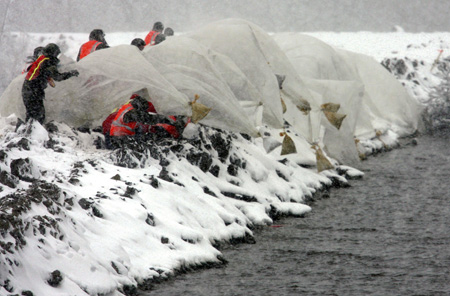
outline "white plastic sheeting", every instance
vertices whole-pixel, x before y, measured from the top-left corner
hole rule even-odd
[[[394,76],[390,73],[372,57],[343,50],[339,50],[343,58],[348,61],[352,61],[357,69],[360,78],[364,85],[368,96],[365,101],[368,105],[370,99],[370,109],[382,120],[387,121],[387,126],[376,128],[384,132],[389,129],[391,129],[400,135],[410,134],[418,129],[420,114],[423,108],[419,103],[410,96],[402,85],[396,80]]]
[[[244,132],[253,136],[257,136],[258,131],[256,128],[258,120],[255,117],[255,113],[246,112],[239,102],[235,94],[246,93],[250,95],[250,91],[244,90],[250,83],[243,83],[240,89],[234,88],[234,92],[230,87],[226,78],[221,74],[219,69],[210,58],[212,51],[202,46],[195,40],[181,36],[170,38],[157,46],[147,47],[143,53],[146,59],[153,64],[164,77],[180,92],[184,94],[193,100],[196,95],[200,96],[198,102],[203,104],[212,109],[208,115],[201,122],[204,124],[227,130],[240,132]],[[246,81],[246,78],[239,72],[239,68],[233,66],[232,62],[220,56],[216,55],[215,61],[220,59],[222,68]]]
[[[194,32],[188,34],[189,37],[195,39],[203,45],[228,57],[239,67],[253,86],[255,86],[261,95],[260,101],[264,108],[263,115],[263,122],[274,127],[282,127],[283,123],[282,108],[280,97],[280,92],[275,74],[283,74],[277,73],[269,61],[269,54],[265,50],[267,45],[274,45],[277,50],[269,53],[272,55],[285,55],[275,44],[269,36],[256,26],[246,21],[233,19],[228,19],[210,24]]]
[[[141,89],[145,89],[158,112],[163,114],[191,115],[190,102],[199,94],[199,102],[213,109],[201,122],[214,127],[258,136],[258,129],[264,124],[271,129],[283,129],[286,120],[292,127],[288,130],[294,140],[303,143],[305,147],[313,143],[320,143],[326,153],[341,162],[351,164],[357,161],[358,154],[355,148],[354,138],[372,138],[377,131],[385,132],[391,130],[401,135],[413,132],[417,128],[420,107],[406,92],[400,83],[372,58],[334,48],[317,39],[300,33],[278,34],[271,36],[255,25],[244,20],[228,19],[214,23],[182,36],[173,36],[157,46],[148,47],[142,52],[130,45],[122,45],[95,52],[77,63],[67,58],[62,58],[61,70],[78,69],[81,75],[56,84],[56,88],[49,87],[46,91],[46,101],[47,119],[60,121],[75,126],[90,124],[98,126],[112,110],[127,101],[131,94]],[[24,74],[13,80],[0,99],[0,110],[2,117],[14,113],[23,118],[24,114],[21,92]],[[339,112],[347,115],[339,130],[328,122],[319,106],[329,102],[341,104]],[[281,91],[276,75],[285,76]],[[298,108],[312,108],[306,115]],[[282,100],[286,103],[287,111],[283,115]]]
[[[298,33],[285,33],[273,35],[276,41],[285,52],[294,67],[309,89],[319,94],[323,98],[316,98],[315,103],[319,100],[323,103],[331,102],[340,104],[342,109],[338,112],[347,115],[339,132],[324,120],[321,121],[322,131],[318,140],[323,142],[327,153],[340,161],[351,163],[355,159],[354,138],[369,138],[374,137],[377,131],[382,132],[392,130],[401,135],[412,133],[417,129],[420,116],[421,108],[415,100],[409,96],[401,84],[382,66],[371,57],[334,48],[313,37]],[[317,138],[317,132],[311,131],[313,140]],[[312,114],[318,111],[313,107]]]
[[[146,60],[135,46],[127,45],[121,45],[108,49],[100,50],[93,53],[76,63],[72,62],[67,63],[67,58],[60,70],[77,69],[80,75],[61,82],[56,82],[56,88],[47,87],[46,92],[46,98],[45,103],[47,119],[59,121],[75,126],[95,124],[99,125],[113,109],[121,105],[127,101],[133,92],[146,88],[157,111],[164,114],[184,114],[189,115],[190,110],[187,96],[180,93]],[[25,114],[20,91],[23,81],[23,74],[12,82],[0,99],[0,108],[2,116],[6,116],[12,113],[16,113],[23,118]]]

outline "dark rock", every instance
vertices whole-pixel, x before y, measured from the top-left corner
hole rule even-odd
[[[164,244],[168,244],[169,243],[169,239],[163,236],[161,238],[161,243]]]
[[[127,296],[137,296],[138,294],[137,287],[133,285],[124,285],[122,289],[122,292]]]
[[[289,180],[285,175],[280,172],[282,171],[276,170],[277,175],[281,178],[285,180],[287,182],[289,182]]]
[[[94,206],[93,208],[92,206],[92,211],[93,215],[99,218],[103,218],[103,215],[98,208]]]
[[[125,197],[133,198],[131,197],[137,193],[137,192],[136,188],[129,186],[128,185],[124,194],[122,195]]]
[[[245,160],[244,160],[240,158],[235,154],[232,154],[230,157],[230,163],[240,168],[244,169],[246,168],[246,164]]]
[[[34,180],[32,173],[32,166],[31,162],[29,158],[24,158],[26,159],[19,158],[21,159],[15,159],[11,161],[10,166],[11,170],[11,174],[17,177],[21,180],[28,182],[33,182]]]
[[[160,172],[159,176],[158,176],[159,178],[168,182],[172,182],[174,181],[172,177],[169,174],[169,173],[166,168],[163,168]]]
[[[11,142],[6,146],[11,149],[12,148],[17,148],[22,150],[26,150],[29,151],[30,149],[30,142],[29,140],[25,138],[22,138],[16,143]]]
[[[73,185],[77,185],[80,184],[80,180],[79,179],[75,177],[72,177],[67,181]]]
[[[404,60],[395,58],[389,59],[391,58],[385,58],[381,63],[381,65],[385,67],[386,69],[397,77],[401,77],[405,74],[407,73],[408,68]]]
[[[180,144],[175,144],[176,145],[172,145],[170,148],[171,151],[174,152],[181,152],[184,148],[184,146]]]
[[[153,226],[155,226],[154,216],[152,214],[148,213],[147,216],[146,220],[145,221],[148,225]]]
[[[203,189],[204,193],[208,194],[212,196],[217,197],[217,195],[206,186],[204,186]]]
[[[28,290],[23,290],[25,291],[22,291],[21,295],[24,296],[34,296],[33,292]]]
[[[121,176],[118,174],[117,174],[112,177],[110,178],[117,181],[119,181],[121,180]]]
[[[216,132],[210,137],[211,143],[213,147],[217,152],[220,160],[223,162],[226,160],[229,154],[231,146],[231,139],[227,138],[223,138],[225,137],[222,133]]]
[[[45,129],[50,133],[54,133],[58,132],[58,128],[54,123],[53,121],[49,122],[45,124]]]
[[[94,202],[92,201],[90,201],[85,198],[81,198],[78,202],[78,203],[81,207],[82,209],[86,210],[90,208],[91,208],[91,207]]]
[[[251,136],[247,134],[243,133],[241,133],[241,136],[248,141],[252,140],[251,139]]]
[[[11,188],[16,188],[16,187],[19,183],[19,179],[15,176],[12,175],[5,171],[0,171],[0,183],[5,185]]]
[[[159,188],[160,183],[159,182],[157,178],[156,178],[152,175],[150,178],[150,184],[153,188],[157,189],[155,188]]]
[[[231,164],[227,167],[227,171],[229,175],[233,176],[237,176],[238,172],[238,167],[232,164]]]
[[[54,150],[54,151],[59,153],[63,153],[64,151],[61,147],[57,147],[57,143],[58,144],[60,143],[56,141],[51,138],[50,139],[44,143],[44,147],[50,149]]]
[[[257,199],[253,196],[251,196],[243,194],[239,194],[231,192],[220,192],[224,195],[228,197],[247,202],[257,202]]]
[[[212,158],[210,154],[206,152],[195,152],[191,150],[186,156],[186,158],[191,164],[199,167],[203,172],[207,172],[211,166],[212,162]]]
[[[103,130],[102,126],[97,126],[93,128],[92,131],[92,132],[101,133],[103,132]]]
[[[81,126],[77,128],[78,131],[82,133],[86,133],[90,134],[91,133],[90,129],[86,126]]]
[[[56,270],[52,272],[49,279],[47,281],[48,284],[53,287],[58,287],[63,279],[63,277],[60,271],[58,270]]]
[[[111,267],[114,269],[117,274],[121,274],[119,269],[115,263],[113,262],[111,262]]]
[[[24,124],[26,123],[20,118],[18,118],[18,120],[16,124],[15,131],[16,133],[20,127]]]
[[[8,155],[4,150],[0,150],[0,162],[6,163],[7,159],[8,159]]]
[[[160,167],[166,167],[170,165],[170,161],[169,160],[165,158],[161,158],[160,162],[158,163],[162,166]]]
[[[216,177],[219,177],[220,167],[217,165],[215,165],[211,167],[209,171],[210,173]]]

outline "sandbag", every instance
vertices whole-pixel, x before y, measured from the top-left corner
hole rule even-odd
[[[297,152],[294,141],[292,139],[287,133],[281,133],[284,134],[284,138],[282,144],[282,150],[280,155],[284,155],[296,153]]]
[[[192,109],[192,113],[191,120],[193,123],[197,123],[202,119],[207,116],[212,109],[213,108],[206,107],[206,106],[202,104],[197,102],[200,96],[196,95],[194,101],[190,102],[191,107]]]
[[[324,115],[325,115],[329,122],[339,130],[342,124],[342,121],[345,119],[346,115],[333,112],[331,112],[323,110]]]
[[[317,145],[313,145],[312,147],[316,152],[316,160],[317,168],[318,172],[319,172],[330,169],[334,169],[334,167],[328,159],[324,154],[320,147]]]

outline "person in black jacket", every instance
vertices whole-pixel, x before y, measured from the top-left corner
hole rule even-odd
[[[26,111],[26,121],[33,118],[42,124],[45,119],[45,109],[44,107],[45,91],[44,91],[48,84],[54,87],[54,81],[62,81],[74,76],[78,76],[80,74],[76,69],[68,72],[60,73],[57,68],[59,62],[58,55],[61,53],[59,48],[55,43],[50,43],[43,49],[43,54],[34,61],[29,68],[22,87],[22,96]]]

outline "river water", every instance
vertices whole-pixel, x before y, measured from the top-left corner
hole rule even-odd
[[[304,218],[288,218],[276,221],[277,227],[268,227],[256,234],[256,245],[240,244],[223,251],[223,255],[229,262],[225,267],[204,270],[178,276],[156,287],[145,295],[350,295],[450,295],[450,137],[420,137],[417,146],[408,146],[373,157],[362,163],[360,169],[365,172],[364,180],[352,180],[350,188],[332,190],[329,198],[316,201],[311,205],[313,210]]]

